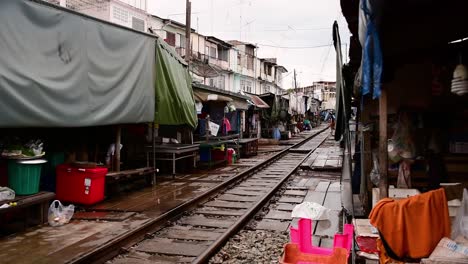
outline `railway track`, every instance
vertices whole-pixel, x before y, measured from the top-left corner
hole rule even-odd
[[[185,203],[158,217],[137,229],[96,248],[71,261],[70,263],[102,263],[117,256],[113,262],[118,263],[130,263],[124,255],[129,252],[138,252],[146,256],[151,255],[155,260],[179,263],[206,263],[226,242],[230,238],[246,225],[299,167],[313,150],[313,146],[318,146],[327,137],[324,129],[294,145],[289,147],[254,167],[236,175],[192,200]],[[310,151],[303,151],[309,147]]]

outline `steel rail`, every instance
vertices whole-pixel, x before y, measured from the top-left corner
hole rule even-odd
[[[102,263],[120,254],[123,249],[131,246],[145,239],[145,236],[158,230],[169,221],[177,217],[182,213],[194,208],[202,202],[207,200],[220,191],[237,182],[242,180],[257,171],[274,162],[288,153],[291,148],[297,147],[302,145],[323,132],[329,128],[327,127],[320,130],[294,145],[288,147],[271,157],[252,167],[244,171],[239,173],[190,200],[183,203],[163,214],[155,218],[150,220],[137,228],[120,235],[101,245],[96,247],[94,250],[86,252],[65,263],[81,264],[96,263]],[[312,151],[307,154],[302,162],[287,174],[289,175],[285,177],[273,188],[277,190],[284,182],[300,165],[308,157]],[[208,249],[211,255],[217,247],[225,242],[219,239]],[[231,235],[234,231],[239,229],[241,223],[236,223],[228,230]],[[263,201],[273,193],[270,192],[260,200]],[[265,202],[256,202],[254,208],[256,208]],[[253,214],[254,210],[251,208],[247,214],[249,215]],[[203,254],[203,259],[207,258],[209,254]],[[245,222],[246,217],[242,217]],[[228,237],[223,235],[222,237]]]

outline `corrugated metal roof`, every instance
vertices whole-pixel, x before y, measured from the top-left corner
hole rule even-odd
[[[270,106],[264,101],[259,97],[255,95],[249,94],[250,97],[255,106],[259,108],[270,108]]]

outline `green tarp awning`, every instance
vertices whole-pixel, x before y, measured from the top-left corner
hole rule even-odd
[[[194,129],[197,125],[197,120],[195,104],[192,87],[192,79],[186,66],[183,65],[181,59],[171,49],[167,44],[158,39],[156,45],[156,74],[155,91],[156,95],[155,123],[162,125],[188,125]]]

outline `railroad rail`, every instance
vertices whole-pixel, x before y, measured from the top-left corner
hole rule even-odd
[[[151,254],[160,254],[175,262],[206,263],[226,242],[230,238],[246,225],[253,217],[270,199],[313,151],[313,147],[307,152],[293,150],[300,148],[304,149],[306,145],[311,145],[310,141],[321,134],[318,146],[326,137],[324,132],[328,128],[324,128],[298,143],[288,147],[259,164],[244,171],[234,176],[193,199],[182,204],[139,227],[139,228],[115,238],[107,243],[103,244],[73,260],[68,263],[102,263],[119,255],[128,253],[130,249]]]

